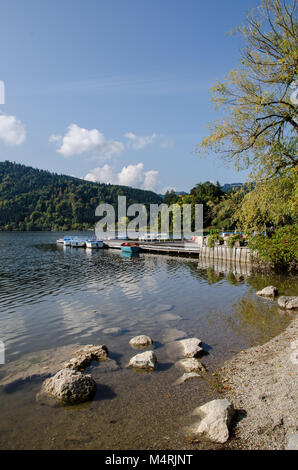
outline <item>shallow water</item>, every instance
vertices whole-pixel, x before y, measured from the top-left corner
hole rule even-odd
[[[2,234],[0,238],[0,340],[5,342],[7,364],[0,366],[0,381],[18,364],[19,369],[26,360],[38,364],[43,351],[75,344],[106,344],[118,366],[117,370],[105,370],[103,364],[89,368],[98,384],[96,397],[91,403],[72,407],[50,406],[36,401],[35,397],[43,380],[37,377],[0,390],[2,417],[0,424],[0,449],[46,448],[73,449],[146,449],[189,448],[184,427],[189,424],[191,411],[196,407],[217,396],[219,391],[208,380],[197,379],[178,386],[172,385],[182,372],[174,365],[179,356],[168,344],[177,329],[186,335],[200,337],[208,353],[202,360],[212,373],[229,357],[244,348],[264,342],[281,331],[290,322],[290,316],[279,310],[275,302],[255,297],[255,291],[272,283],[279,288],[281,294],[290,295],[298,291],[296,280],[278,275],[251,275],[227,272],[221,267],[212,268],[194,260],[147,254],[132,258],[123,258],[118,250],[92,250],[64,248],[54,243],[62,234],[47,233]],[[126,367],[129,360],[135,353],[128,344],[130,338],[140,333],[152,336],[159,363],[157,370],[149,374],[139,374]],[[119,336],[106,334],[104,330],[116,327],[121,329]]]

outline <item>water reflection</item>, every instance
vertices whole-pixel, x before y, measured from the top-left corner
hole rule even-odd
[[[0,253],[2,261],[0,267],[0,336],[7,344],[8,357],[12,359],[23,353],[75,342],[99,341],[105,328],[119,327],[131,334],[145,330],[159,339],[166,327],[178,327],[189,334],[199,334],[210,344],[233,344],[239,348],[266,336],[266,329],[275,332],[278,327],[278,313],[274,304],[271,313],[265,314],[264,300],[255,297],[255,290],[270,284],[277,285],[281,293],[291,295],[297,284],[297,280],[276,276],[253,275],[246,266],[233,266],[215,261],[210,263],[151,254],[141,254],[137,256],[122,254],[120,250],[87,250],[56,246],[57,234],[0,234]],[[214,312],[219,312],[216,322]]]

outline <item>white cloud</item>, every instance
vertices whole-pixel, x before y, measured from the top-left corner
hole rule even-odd
[[[25,141],[26,137],[26,132],[24,127],[21,121],[16,118],[15,116],[2,114],[4,115],[0,115],[0,141],[1,141],[8,145],[15,146],[21,145]]]
[[[153,133],[152,135],[146,136],[138,136],[131,132],[129,132],[123,135],[131,142],[132,147],[136,150],[141,149],[151,144],[158,137],[157,134]]]
[[[159,182],[158,180],[159,172],[155,170],[144,171],[144,167],[143,163],[139,163],[135,165],[130,165],[123,167],[121,171],[117,173],[112,170],[111,166],[106,164],[102,167],[95,168],[89,173],[85,176],[85,179],[90,181],[122,185],[136,187],[149,190],[155,190],[155,189]]]
[[[145,172],[145,176],[143,186],[144,189],[149,190],[156,188],[159,182],[159,172],[155,170],[152,170]]]
[[[66,133],[63,137],[55,135],[50,136],[49,141],[58,143],[62,142],[60,147],[57,151],[65,157],[70,157],[74,155],[79,155],[86,152],[93,151],[97,156],[109,158],[114,155],[118,155],[124,151],[125,147],[123,143],[115,140],[107,140],[103,134],[96,129],[89,130],[87,129],[81,128],[75,124],[70,124]]]

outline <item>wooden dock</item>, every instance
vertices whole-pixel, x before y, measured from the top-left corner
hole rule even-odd
[[[171,254],[174,256],[184,256],[199,257],[200,249],[197,245],[189,242],[184,242],[137,242],[140,248],[140,252],[148,252],[160,254]],[[104,244],[106,248],[121,249],[121,245],[123,242],[123,240],[105,240]]]
[[[188,241],[148,242],[140,242],[136,241],[140,247],[140,252],[146,253],[165,254],[170,255],[196,258],[206,262],[215,261],[219,261],[246,265],[251,264],[250,251],[248,247],[240,247],[230,248],[226,246],[219,246],[211,248],[205,246],[201,247],[194,243]],[[105,240],[104,243],[105,248],[120,249],[123,242],[123,240]]]

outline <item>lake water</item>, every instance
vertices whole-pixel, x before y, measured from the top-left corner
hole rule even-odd
[[[146,254],[133,258],[123,258],[118,250],[90,250],[65,248],[54,243],[63,234],[47,233],[0,233],[0,340],[6,344],[6,365],[0,365],[0,402],[2,413],[0,424],[0,449],[170,449],[207,448],[208,444],[190,444],[184,429],[189,423],[192,409],[220,395],[211,375],[227,359],[244,348],[264,342],[281,331],[290,322],[290,316],[279,310],[275,302],[256,297],[255,291],[272,283],[279,288],[281,294],[290,295],[297,292],[297,280],[279,275],[266,276],[243,273],[219,272],[192,259]],[[57,359],[70,359],[68,348],[77,344],[107,344],[114,366],[110,369],[102,363],[91,367],[90,371],[98,384],[98,390],[93,401],[78,406],[66,407],[41,403],[36,400],[47,364]],[[196,379],[178,386],[173,384],[182,374],[174,364],[179,358],[171,340],[183,333],[186,337],[199,336],[208,352],[202,360],[209,370],[209,379]],[[158,361],[157,371],[142,375],[127,367],[128,360],[136,353],[128,344],[130,338],[138,334],[146,334],[152,337]],[[29,364],[33,366],[34,378],[15,381]],[[109,328],[121,328],[120,334],[109,334]],[[7,384],[7,375],[11,376],[11,384]]]

